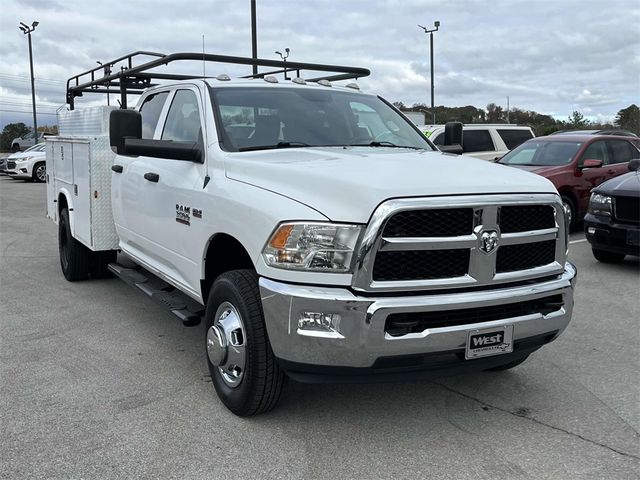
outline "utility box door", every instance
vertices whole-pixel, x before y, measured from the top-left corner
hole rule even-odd
[[[72,143],[69,141],[56,141],[53,147],[53,158],[54,164],[55,180],[62,182],[68,185],[73,185],[73,158]]]
[[[73,219],[73,236],[86,245],[91,246],[93,243],[91,233],[91,208],[89,167],[90,161],[90,146],[89,141],[76,141],[72,142],[73,164],[73,206],[74,210]]]
[[[55,144],[50,141],[46,141],[45,154],[46,167],[47,197],[47,217],[57,223],[57,201],[55,193],[54,171],[53,150]]]

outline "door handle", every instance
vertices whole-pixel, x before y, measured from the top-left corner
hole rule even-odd
[[[148,172],[144,174],[144,178],[149,181],[157,183],[159,180],[159,174],[151,172]]]
[[[117,173],[122,173],[123,171],[123,166],[121,165],[119,165],[115,164],[117,165],[112,165],[111,170]]]

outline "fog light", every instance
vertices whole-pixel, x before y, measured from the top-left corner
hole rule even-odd
[[[590,235],[594,235],[596,230],[595,227],[588,227],[587,232]]]
[[[19,170],[23,173],[27,173],[27,169],[26,168],[22,168]]]
[[[298,328],[297,333],[301,335],[312,336],[335,338],[344,338],[338,331],[341,317],[337,314],[317,312],[302,312],[298,321]]]

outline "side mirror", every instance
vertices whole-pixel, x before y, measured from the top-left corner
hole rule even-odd
[[[115,150],[117,154],[126,154],[125,143],[125,138],[132,139],[141,139],[142,135],[142,119],[140,113],[133,110],[119,109],[110,111],[109,124],[110,144]]]
[[[637,159],[633,159],[628,162],[628,170],[631,171],[639,171],[640,169],[640,158],[635,158]]]
[[[167,140],[136,139],[130,138],[126,138],[124,143],[126,154],[168,159],[189,161],[198,163],[202,163],[203,159],[201,143],[195,142],[183,142]]]
[[[461,122],[447,122],[445,125],[444,140],[444,144],[439,147],[441,151],[449,153],[461,154],[463,151],[462,145],[463,139],[463,126]]]
[[[603,163],[603,161],[598,159],[587,159],[583,161],[582,169],[583,168],[598,168],[602,167]]]

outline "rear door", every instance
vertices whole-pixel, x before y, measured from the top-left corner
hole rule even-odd
[[[115,169],[112,173],[112,207],[114,220],[122,249],[142,259],[147,258],[150,247],[145,231],[147,227],[147,213],[145,209],[145,198],[140,194],[145,184],[144,175],[146,171],[145,161],[150,161],[149,157],[137,157],[122,155],[117,155],[114,161]],[[155,135],[162,112],[169,107],[165,105],[169,95],[169,90],[152,93],[145,97],[139,110],[142,117],[142,138],[153,139]]]
[[[638,150],[630,141],[624,140],[612,140],[614,139],[606,141],[609,155],[608,163],[605,167],[607,172],[607,178],[611,178],[626,173],[628,170],[628,162],[635,158],[640,158]]]
[[[607,172],[609,160],[609,155],[606,140],[599,140],[593,142],[586,147],[578,161],[577,165],[578,169],[576,173],[576,183],[574,188],[574,192],[578,201],[578,210],[581,214],[586,211],[591,190],[611,176],[611,174]],[[601,160],[603,163],[602,167],[590,168],[583,168],[584,161],[588,159],[591,160]]]

